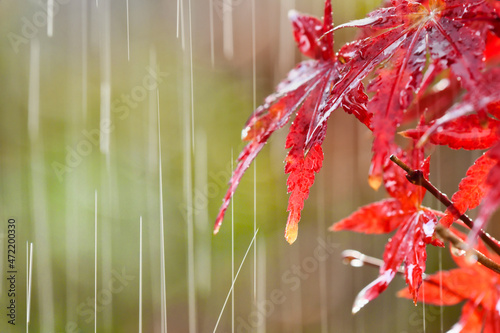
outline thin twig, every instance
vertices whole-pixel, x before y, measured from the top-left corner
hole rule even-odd
[[[458,216],[464,222],[466,226],[472,229],[475,223],[465,214],[461,214],[446,195],[440,191],[429,181],[425,178],[423,172],[420,170],[414,170],[403,162],[396,155],[391,155],[390,159],[405,171],[407,172],[406,178],[413,184],[418,185],[423,187],[441,202],[455,217]],[[495,252],[500,256],[500,243],[490,235],[481,229],[479,233],[480,238]]]
[[[365,265],[371,267],[380,268],[383,264],[383,260],[373,257],[364,254],[358,251],[349,249],[342,252],[342,257],[345,264],[349,264],[354,267],[361,267]],[[467,299],[468,297],[457,292],[457,290],[452,289],[444,285],[438,281],[433,280],[429,275],[423,273],[422,277],[425,282],[439,287],[446,291],[446,292],[454,294],[454,295],[463,299]],[[397,271],[400,276],[405,274],[403,266],[400,266]],[[447,229],[446,229],[441,226],[439,226],[440,229],[444,229],[445,231],[451,233],[454,240],[456,236]],[[444,234],[442,238],[448,238],[449,234]]]
[[[457,236],[451,231],[443,226],[439,224],[435,227],[435,232],[443,239],[448,241],[456,248],[467,252],[470,251],[477,257],[477,261],[486,267],[500,274],[500,265],[480,252],[473,248],[469,247],[467,243]]]
[[[354,267],[370,266],[371,267],[380,268],[384,266],[384,261],[378,258],[372,257],[364,254],[358,251],[349,249],[343,251],[341,255],[344,263],[350,265]],[[397,270],[397,274],[404,274],[404,266],[399,266]]]

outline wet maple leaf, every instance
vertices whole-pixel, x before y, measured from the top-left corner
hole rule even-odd
[[[422,275],[425,270],[426,252],[426,245],[431,243],[442,247],[442,243],[433,237],[435,227],[437,223],[437,217],[435,212],[421,205],[425,191],[422,187],[411,184],[406,178],[404,171],[392,163],[384,165],[384,181],[385,187],[391,198],[380,201],[363,207],[348,217],[334,224],[330,229],[334,231],[347,230],[368,233],[381,233],[390,232],[397,229],[395,234],[386,245],[383,257],[384,263],[380,268],[379,277],[362,290],[356,298],[353,308],[353,313],[357,312],[366,304],[385,290],[396,274],[401,264],[405,263],[405,276],[410,292],[416,301],[419,288],[422,282]],[[403,156],[402,158],[414,167],[419,167],[427,178],[429,171],[429,159],[422,160],[421,151],[413,156]]]
[[[417,299],[420,302],[435,305],[454,305],[465,300],[460,319],[448,332],[489,333],[500,332],[500,275],[478,263],[471,263],[461,250],[457,256],[457,252],[451,251],[454,260],[459,268],[438,272],[429,276],[423,281],[423,285]],[[477,246],[477,250],[498,263],[500,257],[489,252],[481,241]],[[406,288],[398,292],[398,297],[413,298]],[[461,238],[465,240],[465,236],[454,230]]]
[[[249,142],[244,148],[238,157],[238,163],[229,182],[229,187],[227,191],[217,217],[214,229],[214,233],[218,232],[230,201],[243,175],[269,138],[274,132],[284,126],[289,120],[292,114],[316,88],[317,84],[315,78],[323,72],[315,62],[308,61],[299,64],[288,74],[288,78],[278,85],[276,93],[266,98],[265,104],[259,107],[252,115],[247,122],[245,128],[242,132],[242,139]]]
[[[485,31],[490,28],[491,24],[476,24],[475,15],[489,18],[494,16],[490,5],[480,0],[408,1],[391,1],[391,5],[372,12],[366,18],[338,26],[334,29],[347,27],[370,28],[372,35],[346,45],[339,51],[339,58],[346,63],[342,76],[331,89],[330,108],[325,108],[323,113],[316,113],[308,134],[307,148],[311,146],[331,112],[340,106],[344,96],[372,72],[378,68],[376,77],[368,89],[375,94],[368,104],[368,112],[373,115],[371,126],[374,134],[373,155],[369,178],[370,184],[373,188],[378,188],[382,181],[383,166],[393,147],[395,133],[403,118],[404,111],[410,104],[422,81],[422,73],[426,65],[428,55],[443,70],[449,68],[467,90],[474,91],[482,80],[483,58],[485,43]]]
[[[457,211],[454,215],[451,209],[446,209],[445,216],[440,221],[445,227],[449,227],[457,219],[468,210],[479,206],[490,186],[486,181],[490,171],[496,162],[487,155],[489,154],[485,154],[478,158],[475,162],[468,170],[465,177],[464,177],[459,184],[459,190],[455,192],[451,199],[453,205]]]
[[[285,161],[285,172],[290,174],[286,185],[290,194],[288,207],[289,215],[285,235],[288,242],[293,243],[297,236],[297,231],[303,205],[309,194],[309,188],[313,184],[315,176],[322,166],[323,154],[321,146],[326,133],[326,124],[323,124],[316,139],[311,147],[305,148],[306,138],[313,114],[329,107],[328,98],[331,87],[338,78],[340,64],[336,59],[333,49],[333,29],[331,2],[327,0],[325,4],[324,21],[291,10],[289,17],[292,22],[294,36],[299,48],[304,55],[314,59],[299,63],[278,86],[275,93],[267,97],[264,104],[255,111],[247,122],[242,134],[242,139],[249,142],[238,157],[238,165],[234,171],[216,221],[214,233],[218,232],[226,210],[234,192],[242,176],[272,134],[287,123],[296,110],[297,114],[286,140],[286,148],[290,149]],[[370,118],[365,106],[367,98],[361,86],[344,102],[345,107],[368,126]]]
[[[500,121],[492,118],[483,116],[476,114],[472,114],[460,117],[441,126],[440,130],[435,132],[430,135],[428,141],[436,145],[446,145],[453,149],[457,149],[474,150],[491,148],[500,138],[498,131],[500,127]],[[433,126],[435,121],[431,121],[428,125],[420,125],[415,129],[408,130],[401,133],[403,136],[417,140]]]

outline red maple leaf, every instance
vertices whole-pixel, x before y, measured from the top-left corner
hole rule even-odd
[[[384,167],[384,183],[387,191],[392,198],[383,200],[363,207],[348,217],[334,224],[330,229],[334,231],[347,230],[368,233],[379,233],[390,232],[398,228],[395,234],[386,245],[383,257],[384,263],[380,269],[379,277],[362,290],[358,295],[353,306],[353,312],[357,312],[362,307],[385,290],[400,268],[401,264],[405,263],[405,277],[410,291],[416,301],[419,288],[422,282],[422,275],[425,270],[426,250],[426,244],[443,245],[440,241],[433,237],[434,231],[437,221],[436,212],[421,205],[425,191],[422,187],[411,184],[406,178],[404,171],[391,162]],[[414,156],[401,157],[413,166],[419,166],[423,172],[425,177],[428,177],[429,169],[429,159],[422,160],[421,151],[414,149]]]
[[[488,333],[500,332],[500,275],[478,263],[472,263],[463,251],[458,251],[459,255],[451,251],[453,259],[459,267],[448,271],[441,271],[429,276],[423,281],[423,285],[417,299],[420,302],[435,305],[454,305],[462,301],[466,301],[462,309],[462,314],[459,320],[449,332]],[[481,241],[477,246],[477,250],[497,262],[500,257],[489,252]],[[408,298],[414,297],[405,289],[398,292],[398,296]],[[454,229],[454,232],[463,239],[466,237]]]
[[[449,227],[457,219],[468,210],[479,206],[490,186],[486,181],[490,171],[496,162],[487,155],[489,154],[485,154],[478,158],[475,162],[468,170],[465,177],[464,177],[459,184],[459,190],[455,192],[451,199],[453,206],[457,211],[454,215],[452,210],[448,208],[445,213],[447,214],[439,221],[446,227]]]
[[[369,90],[374,92],[374,96],[368,103],[368,112],[374,114],[371,125],[374,134],[373,155],[369,178],[371,187],[378,188],[382,181],[382,172],[383,166],[393,147],[394,135],[403,118],[404,111],[410,104],[422,81],[422,72],[426,66],[427,55],[443,69],[449,68],[461,82],[463,87],[470,91],[477,89],[482,80],[483,56],[485,45],[485,31],[490,28],[491,24],[478,24],[474,17],[478,15],[485,20],[494,17],[491,5],[481,0],[451,0],[417,1],[393,0],[391,6],[374,11],[366,18],[336,27],[336,29],[347,27],[371,28],[374,34],[346,45],[339,53],[339,59],[346,62],[341,79],[336,82],[332,89],[330,100],[331,108],[324,108],[325,113],[316,113],[308,137],[307,147],[312,146],[324,123],[335,108],[341,106],[344,96],[372,72],[378,68],[376,79],[370,84]]]
[[[429,141],[433,144],[438,145],[446,145],[453,149],[459,149],[474,150],[491,148],[500,138],[498,131],[500,127],[500,121],[489,117],[482,116],[478,114],[473,114],[460,117],[441,126],[440,131],[432,133],[429,137]],[[415,129],[408,130],[401,133],[403,136],[414,139],[420,139],[423,134],[436,122],[432,121],[426,125],[420,125]]]
[[[255,111],[247,122],[242,134],[242,139],[250,142],[238,156],[238,165],[234,171],[216,221],[214,233],[218,232],[231,198],[241,178],[253,160],[263,147],[272,133],[286,124],[294,112],[298,110],[286,141],[286,148],[290,149],[286,161],[285,172],[290,174],[287,183],[288,191],[290,195],[288,208],[289,214],[285,235],[288,242],[293,243],[297,236],[297,230],[303,205],[309,194],[309,188],[313,184],[315,175],[322,166],[323,154],[321,146],[326,133],[326,124],[322,125],[316,140],[311,147],[306,148],[305,143],[312,115],[329,107],[328,98],[331,87],[338,78],[340,64],[336,59],[333,49],[333,28],[331,2],[327,0],[325,4],[325,13],[323,22],[317,18],[291,11],[288,18],[292,21],[294,36],[300,50],[303,54],[314,59],[301,62],[288,74],[288,78],[279,84],[275,93],[267,97],[264,104]],[[354,93],[344,103],[348,112],[352,113],[368,126],[370,118],[365,106],[367,98],[361,86],[354,89]]]

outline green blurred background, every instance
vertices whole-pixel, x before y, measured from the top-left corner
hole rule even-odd
[[[287,213],[286,177],[283,173],[285,129],[274,135],[242,181],[218,236],[212,236],[212,228],[234,160],[241,149],[240,132],[253,107],[255,94],[257,106],[301,58],[295,46],[286,12],[291,9],[322,16],[323,1],[204,0],[110,1],[49,0],[24,2],[1,0],[0,7],[0,183],[1,207],[0,250],[2,270],[0,332],[26,332],[27,306],[27,244],[33,244],[29,332],[119,332],[141,332],[161,332],[187,332],[214,332],[251,332],[438,332],[456,322],[460,308],[415,307],[410,301],[395,298],[395,292],[405,285],[398,277],[384,294],[353,317],[351,308],[355,295],[378,275],[376,268],[343,266],[340,252],[349,247],[380,258],[388,235],[374,236],[327,232],[328,227],[360,206],[384,197],[384,193],[371,191],[366,181],[370,155],[371,134],[353,118],[338,110],[330,119],[325,148],[325,163],[304,209],[297,242],[290,247],[283,236]],[[437,150],[432,177],[441,188],[450,194],[476,155]],[[7,219],[16,219],[16,326],[7,324]],[[380,3],[375,0],[337,1],[333,1],[334,19],[337,24],[361,17]],[[428,273],[451,266],[447,250],[429,249]],[[354,29],[336,32],[336,48],[354,37]],[[224,309],[233,276],[249,251]],[[328,245],[324,262],[316,259],[314,253]],[[256,248],[250,247],[257,221]],[[97,322],[93,317],[97,291]]]

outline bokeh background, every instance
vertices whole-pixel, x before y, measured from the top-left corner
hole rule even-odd
[[[364,204],[383,198],[385,193],[371,191],[366,181],[370,157],[371,133],[340,109],[331,116],[325,146],[325,163],[303,211],[298,240],[291,246],[284,241],[287,199],[283,161],[286,127],[274,135],[244,177],[217,237],[211,230],[234,162],[241,149],[240,134],[245,120],[301,57],[296,48],[287,14],[290,9],[322,16],[322,0],[156,0],[152,1],[0,0],[0,186],[1,332],[25,332],[29,307],[29,332],[169,332],[441,332],[456,321],[461,307],[425,307],[394,297],[405,282],[397,277],[386,292],[353,317],[351,307],[356,294],[377,276],[377,268],[344,266],[340,252],[349,248],[380,258],[389,235],[373,236],[328,232],[328,227]],[[444,192],[453,193],[466,168],[478,155],[435,150],[431,178]],[[16,219],[16,326],[7,324],[7,219]],[[334,22],[339,23],[360,18],[380,4],[377,0],[334,1]],[[427,272],[452,267],[447,250],[430,249]],[[336,48],[353,38],[354,29],[336,32]],[[427,204],[440,208],[431,198]]]

